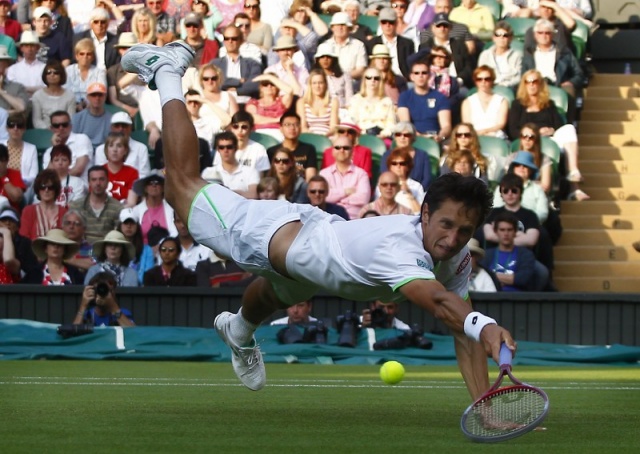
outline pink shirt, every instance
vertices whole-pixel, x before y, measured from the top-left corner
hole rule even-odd
[[[335,164],[321,170],[320,174],[328,181],[329,191],[326,201],[330,203],[336,203],[342,206],[348,213],[351,219],[357,219],[360,211],[364,205],[370,201],[371,195],[371,184],[366,171],[352,164],[344,174],[338,171]],[[345,188],[355,188],[355,192],[350,195],[345,194]]]
[[[147,210],[144,214],[142,218],[141,224],[141,228],[143,236],[144,243],[147,244],[148,243],[147,234],[153,225],[158,225],[168,230],[168,227],[166,223],[166,216],[164,210],[164,205],[162,204],[157,207],[149,208]]]

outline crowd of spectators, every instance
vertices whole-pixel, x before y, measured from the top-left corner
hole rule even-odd
[[[195,242],[165,200],[161,133],[163,126],[158,93],[121,68],[120,57],[137,42],[161,45],[183,38],[197,53],[183,80],[184,100],[200,141],[200,166],[204,180],[221,183],[248,198],[279,199],[311,204],[346,219],[393,214],[419,214],[423,197],[433,178],[452,170],[482,179],[495,193],[495,210],[473,244],[479,267],[484,259],[497,289],[545,289],[553,267],[552,246],[561,233],[556,211],[559,198],[590,199],[580,186],[577,101],[586,82],[583,55],[577,55],[570,33],[592,14],[567,1],[502,2],[503,17],[493,17],[489,9],[473,0],[463,0],[455,8],[450,0],[337,1],[287,0],[31,0],[0,0],[0,236],[3,246],[2,283],[32,283],[50,285],[89,285],[95,275],[112,274],[115,286],[196,286],[245,285],[252,276]],[[515,279],[496,265],[523,246],[536,285],[520,286],[521,267]],[[509,21],[513,17],[532,18],[531,27],[519,37]],[[49,134],[49,147],[29,143],[31,131]],[[544,150],[551,144],[561,151],[560,163]],[[495,140],[512,153],[496,153]]]

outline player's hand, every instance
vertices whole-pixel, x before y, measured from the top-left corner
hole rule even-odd
[[[517,348],[517,344],[512,337],[509,331],[496,324],[491,324],[484,327],[480,335],[480,340],[487,354],[491,356],[499,366],[499,361],[500,351],[502,343],[505,343],[514,355]]]

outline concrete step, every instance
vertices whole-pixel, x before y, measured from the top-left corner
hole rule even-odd
[[[554,249],[554,260],[557,262],[567,261],[565,262],[580,262],[599,261],[603,262],[612,261],[626,262],[630,260],[636,260],[640,259],[640,253],[636,252],[632,246],[556,246]]]
[[[584,182],[580,187],[589,188],[602,188],[621,187],[630,190],[640,190],[640,176],[632,174],[619,174],[611,173],[607,174],[603,173],[587,173],[583,172]]]
[[[590,204],[596,201],[607,201],[611,202],[626,201],[640,201],[640,188],[631,188],[613,187],[609,188],[593,187],[589,187],[586,183],[581,184],[581,189],[588,194],[591,198],[590,200],[582,202],[584,204]],[[562,206],[567,202],[563,201]]]
[[[555,268],[553,273],[554,279],[557,277],[572,277],[578,275],[581,277],[606,277],[610,276],[621,277],[637,277],[640,273],[640,261],[628,262],[573,262],[555,261]]]
[[[584,98],[584,111],[606,111],[611,110],[624,111],[639,110],[640,106],[640,98],[629,98],[625,99],[605,97],[594,97]]]
[[[590,134],[622,134],[636,138],[640,133],[640,121],[628,121],[624,122],[616,121],[610,121],[610,118],[603,117],[602,119],[594,121],[580,121],[579,125],[580,131],[586,131]]]
[[[640,229],[640,215],[627,217],[615,215],[601,215],[581,214],[569,215],[561,214],[561,222],[564,229],[576,229],[580,230],[589,229],[604,229],[627,230]],[[640,241],[640,233],[639,238]]]
[[[640,162],[640,152],[639,147],[618,146],[589,144],[580,142],[579,145],[579,149],[580,163],[584,160],[621,160],[627,162]]]
[[[609,215],[634,216],[640,213],[640,201],[619,201],[614,203],[607,201],[590,200],[585,202],[567,201],[561,202],[561,215],[574,215],[572,214],[585,215],[592,214],[595,215]]]
[[[556,246],[582,246],[586,245],[601,246],[613,246],[617,245],[624,246],[630,245],[635,241],[640,240],[640,233],[633,230],[617,230],[611,229],[607,230],[597,229],[564,229],[561,237]],[[638,274],[640,277],[640,268]]]
[[[622,147],[620,146],[635,148],[640,148],[640,127],[638,128],[637,133],[629,134],[602,134],[604,133],[593,134],[586,129],[581,127],[578,136],[578,143],[582,146],[606,146]]]
[[[640,111],[636,110],[594,110],[591,109],[587,110],[583,110],[580,115],[580,121],[598,121],[602,120],[611,121],[635,121],[640,120]]]
[[[580,169],[583,175],[590,174],[607,174],[636,175],[640,176],[640,152],[638,159],[634,159],[629,161],[623,160],[612,160],[594,159],[586,157],[582,154],[582,150],[581,150],[579,162]]]
[[[602,292],[625,293],[640,293],[640,279],[635,278],[611,276],[595,278],[591,277],[590,278],[574,277],[556,278],[555,275],[553,281],[560,292]]]
[[[609,74],[597,73],[590,79],[588,89],[592,89],[598,87],[605,87],[636,86],[640,85],[640,77],[635,74],[627,75],[629,74]]]
[[[584,95],[585,99],[592,98],[605,98],[622,99],[638,97],[639,93],[638,87],[634,84],[631,86],[589,86],[584,91]]]

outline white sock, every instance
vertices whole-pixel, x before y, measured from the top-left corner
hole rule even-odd
[[[154,80],[159,92],[162,106],[163,106],[169,101],[174,99],[179,100],[184,103],[185,99],[182,90],[181,76],[177,73],[173,71],[171,67],[167,66],[161,66],[157,71],[155,75]]]
[[[230,319],[230,333],[239,346],[246,346],[250,345],[253,339],[253,335],[258,326],[246,320],[242,315],[242,308]]]

